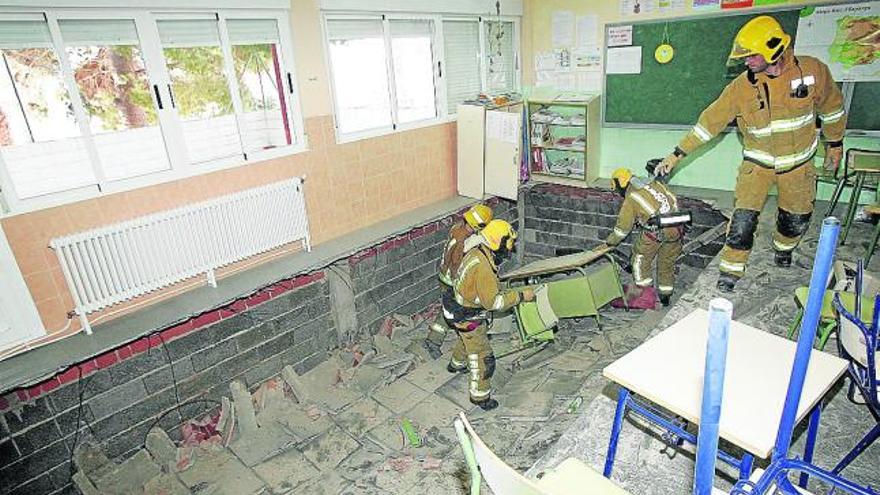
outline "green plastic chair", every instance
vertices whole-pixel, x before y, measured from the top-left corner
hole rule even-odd
[[[871,241],[866,251],[864,258],[864,265],[868,266],[875,250],[879,239],[880,239],[880,221],[878,221]],[[870,205],[865,207],[865,211],[873,215],[880,215],[880,203]]]
[[[829,337],[838,328],[838,316],[833,306],[834,295],[839,292],[841,301],[848,311],[854,311],[855,301],[855,293],[843,291],[826,290],[823,300],[817,332],[817,349],[823,350]],[[788,332],[788,339],[795,338],[800,327],[808,294],[809,287],[803,286],[795,290],[795,300],[799,308],[797,315]],[[873,314],[873,304],[863,304],[862,312],[864,320],[870,322]]]

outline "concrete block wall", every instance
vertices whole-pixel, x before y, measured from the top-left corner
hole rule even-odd
[[[551,184],[540,184],[529,189],[525,196],[525,224],[522,234],[527,261],[554,256],[558,247],[589,249],[604,241],[613,229],[622,200],[619,195],[607,190],[575,187]],[[691,211],[694,221],[686,236],[685,243],[726,220],[722,214],[703,201],[679,197],[679,208]],[[684,264],[704,269],[723,245],[723,235],[685,257]],[[636,235],[631,234],[621,245],[620,249],[628,258]]]
[[[0,494],[22,494],[77,493],[70,483],[70,456],[75,442],[92,441],[97,443],[111,459],[123,460],[142,447],[146,433],[157,422],[175,438],[179,438],[179,425],[214,408],[222,395],[229,395],[228,386],[233,379],[242,379],[251,387],[279,373],[284,365],[290,364],[302,374],[326,359],[326,350],[335,345],[336,333],[330,313],[330,299],[324,272],[317,272],[279,283],[221,309],[212,311],[79,364],[45,382],[26,389],[19,389],[0,398],[0,448]],[[178,398],[180,402],[199,401],[176,409]]]
[[[411,315],[439,301],[439,289],[437,275],[438,262],[451,225],[462,212],[388,240],[382,244],[358,253],[348,259],[358,321],[361,331],[373,334],[377,332],[385,318],[395,313]],[[490,203],[497,218],[505,219],[517,228],[517,212],[515,202],[493,199]]]

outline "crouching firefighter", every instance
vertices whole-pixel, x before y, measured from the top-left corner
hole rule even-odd
[[[657,257],[657,289],[660,301],[664,306],[668,306],[674,289],[675,271],[675,264],[682,251],[683,227],[690,222],[690,213],[679,211],[676,197],[659,179],[650,181],[633,176],[632,172],[625,168],[619,168],[612,173],[611,186],[624,198],[615,226],[605,242],[609,246],[616,246],[623,241],[635,226],[640,231],[632,249],[632,271],[635,287],[628,291],[627,300],[631,301],[639,298],[647,287],[654,286],[653,265]]]
[[[465,212],[462,219],[452,225],[441,257],[438,276],[442,301],[447,292],[451,293],[453,282],[465,253],[481,243],[479,233],[493,218],[493,211],[489,206],[482,204],[476,204]],[[444,322],[444,318],[439,317],[429,325],[428,333],[423,345],[430,356],[434,359],[438,359],[442,355],[441,348],[448,329]]]
[[[498,402],[491,398],[490,379],[495,371],[495,359],[487,334],[492,312],[506,310],[521,302],[534,300],[534,292],[527,288],[521,291],[501,291],[497,273],[498,265],[513,251],[516,234],[509,222],[492,219],[480,233],[481,244],[465,254],[455,278],[452,291],[447,292],[443,300],[443,313],[448,325],[456,331],[458,339],[453,349],[448,372],[469,372],[469,400],[486,411],[498,407]]]

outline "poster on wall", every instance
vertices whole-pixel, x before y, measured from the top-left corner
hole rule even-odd
[[[749,8],[753,6],[753,0],[721,0],[721,9],[734,9]]]
[[[552,17],[552,40],[554,48],[563,48],[570,47],[574,42],[574,28],[575,16],[572,11],[564,10],[558,10],[553,12]]]
[[[693,0],[692,5],[693,9],[707,9],[707,10],[720,8],[720,0]]]
[[[656,6],[657,0],[620,0],[620,13],[624,16],[637,15],[650,13],[654,11]]]
[[[608,28],[607,35],[606,46],[609,47],[630,46],[632,43],[632,37],[633,29],[632,25],[627,25],[625,26],[612,26]]]
[[[576,27],[576,36],[577,40],[576,45],[577,48],[585,48],[597,45],[599,42],[599,21],[598,16],[594,14],[577,16]]]
[[[836,5],[819,7],[807,7],[802,10],[799,20],[795,49],[795,54],[813,56],[828,64],[835,81],[880,81],[880,20],[880,2],[874,1],[865,3]]]
[[[789,0],[754,0],[753,5],[756,7],[774,5],[788,3]]]
[[[658,0],[658,7],[661,12],[674,12],[684,10],[685,4],[685,0]]]
[[[642,46],[631,46],[629,47],[611,48],[607,50],[606,67],[606,74],[641,74]]]

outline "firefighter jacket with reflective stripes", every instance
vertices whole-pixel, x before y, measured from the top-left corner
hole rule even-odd
[[[480,309],[495,311],[507,309],[519,303],[521,298],[518,291],[502,292],[497,274],[497,268],[491,256],[486,254],[483,247],[467,251],[463,259],[454,284],[454,293],[456,302],[465,308]]]
[[[653,216],[678,212],[677,197],[662,183],[656,180],[649,182],[636,176],[630,182],[615,225],[611,233],[605,241],[609,246],[615,246],[621,242],[636,225],[647,230],[652,230],[648,223]],[[676,240],[680,236],[679,227],[665,227],[663,231],[663,240]]]
[[[763,73],[756,74],[746,71],[728,84],[719,97],[703,111],[694,127],[678,145],[681,150],[689,154],[716,136],[734,119],[742,136],[744,158],[766,168],[772,168],[779,172],[790,170],[812,158],[818,146],[817,117],[821,122],[823,136],[827,142],[842,141],[846,123],[843,97],[826,65],[813,57],[805,56],[794,57],[790,48],[783,55],[783,69],[780,75],[773,77]],[[799,98],[795,93],[801,82],[806,88],[806,94]]]
[[[458,221],[451,227],[446,244],[445,244],[439,268],[439,278],[441,282],[449,286],[453,285],[454,279],[465,253],[465,241],[475,232],[463,221]]]

